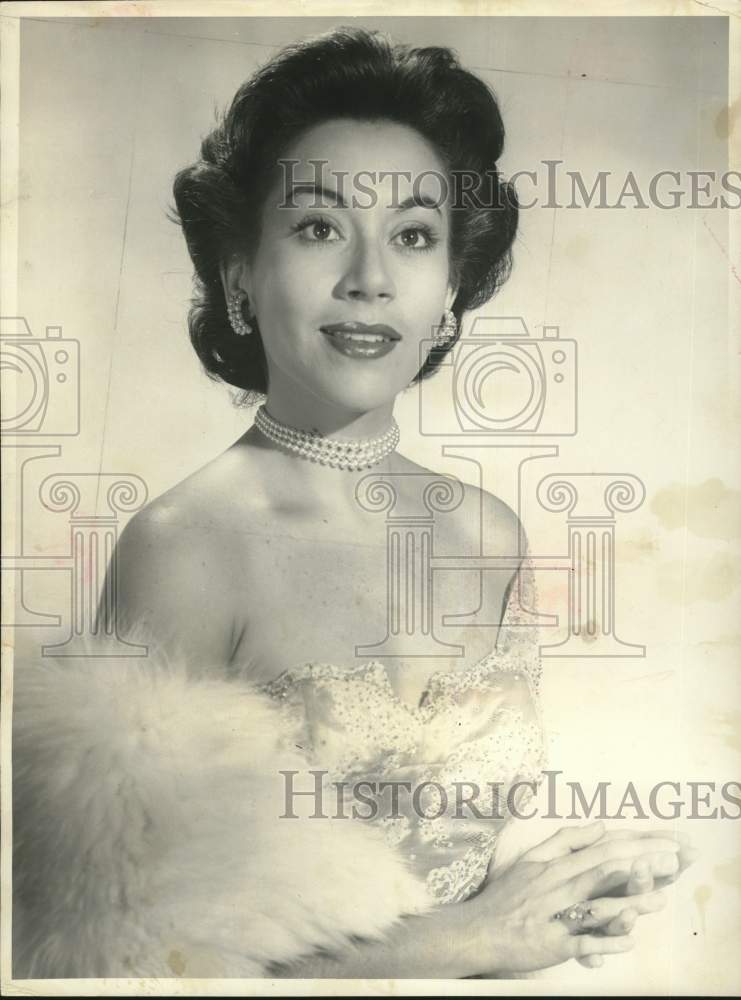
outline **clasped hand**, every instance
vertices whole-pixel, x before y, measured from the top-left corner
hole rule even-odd
[[[640,915],[660,910],[665,904],[664,886],[673,881],[698,855],[684,838],[657,831],[638,833],[621,830],[607,833],[601,821],[581,827],[565,828],[528,851],[508,867],[492,871],[484,889],[469,902],[472,934],[468,939],[477,953],[470,956],[485,976],[492,968],[499,975],[545,969],[575,958],[586,967],[602,966],[606,954],[628,951],[634,945],[630,933]],[[587,903],[578,921],[553,917],[582,903]]]

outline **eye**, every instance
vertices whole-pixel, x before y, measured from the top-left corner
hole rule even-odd
[[[437,242],[437,238],[429,228],[422,226],[406,227],[393,238],[399,241],[400,245],[405,249],[414,250],[431,250]]]
[[[340,234],[334,225],[326,219],[321,217],[313,217],[304,219],[292,228],[299,233],[301,239],[307,242],[318,243],[322,243],[335,242],[340,238]]]

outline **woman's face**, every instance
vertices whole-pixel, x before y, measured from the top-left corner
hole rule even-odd
[[[241,281],[259,325],[269,366],[270,394],[284,399],[306,392],[332,406],[359,414],[387,404],[415,377],[430,346],[421,354],[422,342],[430,339],[455,293],[449,282],[449,208],[440,179],[445,170],[433,148],[415,130],[389,121],[365,122],[337,118],[310,129],[286,152],[283,176],[265,205],[259,246],[250,263],[242,262]],[[359,339],[361,335],[385,338],[380,342]]]

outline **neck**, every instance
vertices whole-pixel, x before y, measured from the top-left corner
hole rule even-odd
[[[263,433],[256,425],[241,438],[241,443],[254,448],[259,452],[264,473],[264,488],[278,506],[311,517],[351,518],[363,512],[356,497],[356,489],[363,478],[398,471],[400,467],[399,457],[392,451],[369,468],[357,469],[338,468],[322,464],[292,453]],[[317,406],[303,405],[299,397],[288,400],[270,393],[264,407],[271,417],[283,424],[300,431],[314,432],[334,440],[363,440],[377,437],[389,430],[393,421],[393,402],[364,413],[350,413],[323,401]]]
[[[353,411],[317,397],[307,398],[305,394],[282,392],[277,389],[269,391],[265,404],[266,409],[273,418],[297,430],[313,432],[339,439],[363,439],[375,437],[384,433],[392,423],[394,400],[368,411]]]

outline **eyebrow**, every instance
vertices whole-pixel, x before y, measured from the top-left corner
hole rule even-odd
[[[432,209],[441,214],[439,203],[435,199],[422,195],[412,195],[401,202],[397,209],[399,211],[405,211],[413,207],[418,207]]]
[[[297,182],[290,187],[287,193],[288,197],[290,198],[298,194],[308,194],[326,197],[328,200],[333,201],[340,207],[346,208],[347,204],[341,194],[338,192],[310,182]]]
[[[307,194],[324,198],[341,208],[348,208],[347,203],[340,192],[309,182],[297,182],[290,187],[286,194],[289,199],[296,195]],[[406,198],[398,205],[393,206],[395,211],[403,212],[415,207],[431,209],[441,215],[440,205],[435,199],[421,194],[413,194]]]

